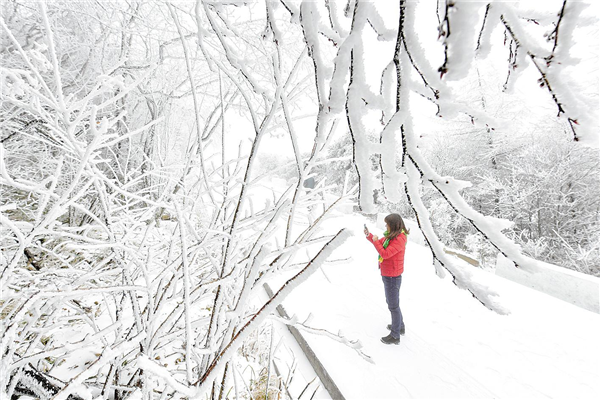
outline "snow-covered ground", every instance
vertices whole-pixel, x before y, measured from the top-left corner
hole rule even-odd
[[[296,314],[302,321],[312,312],[311,325],[362,341],[364,352],[372,357],[373,363],[367,362],[351,349],[323,336],[305,333],[306,338],[347,399],[424,398],[574,398],[600,399],[600,315],[588,311],[473,267],[474,277],[500,294],[500,302],[511,311],[510,315],[500,315],[486,309],[466,291],[457,289],[448,277],[442,280],[435,275],[429,250],[409,239],[401,292],[401,306],[407,328],[399,346],[388,346],[380,342],[380,337],[387,335],[386,325],[390,323],[374,248],[362,235],[364,219],[360,215],[345,216],[327,221],[331,230],[347,227],[356,234],[334,253],[334,258],[352,256],[353,260],[343,264],[325,266],[283,302],[289,314]]]

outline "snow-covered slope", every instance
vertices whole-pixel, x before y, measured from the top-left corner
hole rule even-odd
[[[352,256],[353,260],[344,264],[326,266],[315,274],[283,303],[289,313],[296,313],[301,321],[313,313],[310,324],[337,333],[340,329],[346,337],[360,339],[374,363],[370,364],[358,356],[356,352],[323,336],[306,334],[307,339],[344,394],[347,399],[422,398],[600,398],[600,315],[590,312],[483,271],[474,269],[476,279],[488,285],[500,294],[500,302],[512,312],[506,317],[487,310],[466,291],[457,289],[448,278],[440,279],[435,275],[428,249],[409,240],[401,292],[401,305],[407,328],[399,346],[385,346],[379,338],[387,334],[386,325],[390,322],[376,260],[376,251],[362,236],[363,217],[346,215],[329,221],[330,228],[345,226],[356,232],[334,255],[340,258]]]

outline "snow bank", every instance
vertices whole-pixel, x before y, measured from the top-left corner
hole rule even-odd
[[[514,267],[514,263],[500,254],[499,253],[496,265],[496,275],[547,294],[587,310],[600,314],[600,278],[595,277],[550,264],[539,262],[539,271],[533,274]]]

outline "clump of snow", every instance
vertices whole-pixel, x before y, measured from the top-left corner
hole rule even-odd
[[[449,30],[444,22],[441,27],[444,33],[444,42],[448,49],[448,62],[446,66],[447,72],[443,73],[448,80],[458,80],[466,77],[471,67],[475,48],[480,19],[480,15],[483,15],[482,11],[486,3],[480,2],[445,2],[448,9]]]

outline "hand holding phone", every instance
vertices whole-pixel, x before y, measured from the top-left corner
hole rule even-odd
[[[364,226],[364,231],[365,235],[369,236],[367,235],[369,235],[369,231],[365,223]]]

